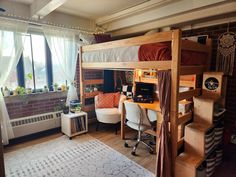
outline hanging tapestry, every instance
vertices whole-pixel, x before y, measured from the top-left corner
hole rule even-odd
[[[228,75],[232,75],[233,73],[235,56],[236,40],[236,34],[232,32],[227,32],[220,35],[220,37],[218,39],[218,44],[217,57],[216,70],[224,72],[224,74]]]

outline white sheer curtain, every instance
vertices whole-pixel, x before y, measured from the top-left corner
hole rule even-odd
[[[52,55],[56,56],[57,61],[58,59],[59,66],[64,77],[64,79],[68,81],[70,85],[68,91],[66,104],[69,105],[70,100],[74,100],[78,99],[77,91],[75,81],[76,66],[78,53],[78,47],[76,43],[75,35],[76,34],[71,31],[67,30],[63,30],[56,28],[43,27],[43,30],[50,49],[52,53]]]
[[[21,54],[23,50],[23,34],[27,32],[28,26],[28,24],[14,21],[10,21],[2,19],[0,19],[0,88],[3,88],[5,83],[7,80],[11,72],[16,66],[19,60]],[[1,90],[0,93],[0,114],[1,128],[3,143],[5,145],[9,143],[9,139],[13,138],[14,136],[6,106]]]

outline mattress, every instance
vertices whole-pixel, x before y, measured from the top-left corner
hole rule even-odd
[[[151,44],[147,44],[139,46],[133,46],[116,48],[99,50],[95,51],[87,52],[83,53],[82,56],[83,62],[128,62],[149,61],[158,61],[171,60],[171,47],[170,43],[153,43]],[[181,55],[181,65],[206,65],[207,59],[207,55],[206,53],[190,51],[182,50]]]
[[[82,58],[83,62],[88,62],[86,63],[93,62],[135,62],[139,61],[138,58],[138,53],[140,46],[130,46],[128,47],[124,47],[108,49],[98,50],[96,51],[86,52],[82,54]]]

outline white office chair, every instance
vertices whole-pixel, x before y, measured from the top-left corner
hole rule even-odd
[[[142,108],[137,104],[130,102],[124,102],[125,105],[126,117],[127,120],[126,125],[131,128],[138,131],[138,135],[137,140],[135,144],[131,153],[133,155],[137,154],[136,153],[136,150],[139,144],[140,143],[144,144],[147,148],[148,147],[150,153],[152,154],[154,151],[154,150],[150,145],[143,141],[142,134],[144,131],[152,128],[151,124],[144,109]],[[128,144],[126,140],[125,145],[125,147],[128,147]]]

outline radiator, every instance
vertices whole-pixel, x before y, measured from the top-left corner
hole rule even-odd
[[[60,127],[61,125],[61,112],[51,112],[49,113],[42,114],[38,115],[35,115],[27,117],[19,118],[11,120],[11,124],[12,126],[15,138],[16,138],[28,135],[39,132],[51,129]]]

